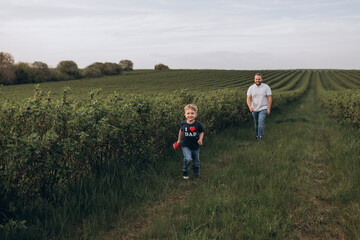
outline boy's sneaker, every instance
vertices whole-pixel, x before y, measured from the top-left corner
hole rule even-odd
[[[183,176],[183,180],[184,179],[186,180],[190,178],[187,176]]]

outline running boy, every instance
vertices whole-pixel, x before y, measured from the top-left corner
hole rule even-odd
[[[184,165],[182,171],[183,179],[188,179],[189,166],[192,160],[194,165],[192,165],[193,171],[195,177],[199,177],[200,173],[200,163],[199,154],[200,150],[199,148],[203,143],[204,131],[202,126],[200,122],[196,120],[198,108],[194,104],[189,104],[184,107],[186,120],[181,121],[177,144],[182,144],[182,149],[184,157]]]

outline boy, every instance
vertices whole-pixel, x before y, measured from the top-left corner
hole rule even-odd
[[[190,162],[193,161],[193,172],[195,177],[199,177],[200,173],[200,165],[199,154],[200,150],[199,148],[203,143],[204,131],[200,122],[195,120],[197,113],[198,109],[194,104],[189,104],[184,107],[186,120],[181,121],[177,144],[182,144],[182,149],[184,157],[184,165],[182,171],[183,179],[187,179],[189,178],[188,174]]]

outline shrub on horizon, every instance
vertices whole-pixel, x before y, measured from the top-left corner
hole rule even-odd
[[[122,69],[120,65],[115,63],[107,62],[106,61],[103,65],[102,72],[103,74],[108,75],[117,75],[121,73],[122,71]]]
[[[65,60],[65,61],[58,62],[60,63],[56,67],[58,71],[63,74],[68,75],[68,77],[63,76],[65,80],[70,79],[77,79],[81,77],[80,72],[77,65],[74,61],[69,60]]]
[[[11,54],[3,52],[0,52],[0,84],[8,85],[10,84],[14,84],[15,78],[14,58],[13,57]]]
[[[98,62],[94,62],[96,63],[91,64],[84,69],[82,73],[83,77],[91,78],[100,77],[104,75],[116,75],[120,74],[122,70],[119,64],[107,62],[105,63]]]
[[[169,70],[169,67],[168,66],[161,63],[160,63],[156,65],[155,65],[154,69],[157,70]]]
[[[50,80],[51,80],[51,73],[49,69],[47,64],[39,61],[35,61],[31,66],[33,75],[33,80],[35,83],[46,82]]]
[[[15,77],[14,84],[20,84],[29,83],[33,83],[32,73],[32,69],[30,65],[28,63],[22,62],[20,62],[14,65],[15,71]]]
[[[119,64],[124,71],[132,71],[133,69],[133,62],[129,60],[121,60],[119,63]]]
[[[103,76],[104,75],[102,75],[100,70],[95,68],[88,68],[84,69],[82,74],[84,78],[95,78]]]

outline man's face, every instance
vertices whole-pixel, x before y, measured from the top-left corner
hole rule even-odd
[[[255,81],[255,83],[258,87],[262,82],[262,77],[258,75],[256,75],[254,79]]]

